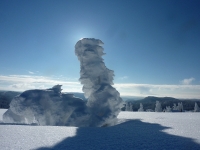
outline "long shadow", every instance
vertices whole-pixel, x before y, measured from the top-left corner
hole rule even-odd
[[[164,127],[158,124],[145,123],[139,120],[130,120],[115,126],[110,127],[98,128],[93,127],[83,128],[78,128],[76,136],[67,138],[59,143],[52,147],[45,147],[39,148],[36,150],[200,150],[200,144],[195,143],[193,139],[172,135],[166,133],[161,130],[168,129],[170,128]]]

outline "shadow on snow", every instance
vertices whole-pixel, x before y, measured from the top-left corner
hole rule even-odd
[[[165,127],[158,124],[145,123],[139,120],[129,120],[125,122],[114,126],[102,128],[89,127],[87,128],[78,128],[77,131],[76,136],[67,138],[52,147],[46,147],[38,148],[37,150],[80,150],[78,149],[85,150],[124,150],[128,149],[128,150],[132,149],[161,150],[177,149],[178,150],[186,150],[190,149],[195,150],[200,149],[200,144],[195,143],[193,139],[172,135],[166,133],[161,130],[168,129],[170,127]]]

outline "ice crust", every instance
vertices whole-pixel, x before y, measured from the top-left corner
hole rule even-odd
[[[57,125],[76,126],[80,127],[85,126],[96,126],[98,127],[103,126],[114,125],[117,120],[117,116],[119,113],[122,106],[122,100],[119,93],[116,89],[112,87],[113,81],[114,72],[106,67],[103,61],[102,55],[104,55],[102,45],[104,44],[101,40],[89,38],[85,38],[78,41],[75,46],[75,53],[79,59],[81,68],[80,73],[80,82],[84,85],[82,89],[86,98],[88,99],[87,103],[82,100],[82,99],[74,97],[72,94],[68,94],[62,93],[61,85],[57,85],[49,89],[43,90],[29,90],[24,92],[20,95],[15,97],[10,104],[10,108],[4,113],[3,117],[3,121],[6,123],[36,124],[39,125]]]

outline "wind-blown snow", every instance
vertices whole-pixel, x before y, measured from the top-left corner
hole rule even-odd
[[[87,105],[83,100],[79,98],[73,97],[73,95],[61,93],[61,85],[57,85],[52,88],[45,90],[28,90],[17,96],[10,102],[10,107],[3,116],[4,123],[17,123],[26,124],[49,125],[55,125],[76,126],[80,127],[87,126],[103,126],[114,125],[117,120],[117,116],[119,113],[122,106],[122,100],[119,93],[116,89],[111,86],[113,83],[113,71],[109,70],[105,65],[102,58],[103,52],[103,48],[100,46],[103,44],[100,40],[94,39],[85,38],[78,41],[75,46],[75,52],[79,59],[81,64],[80,79],[81,84],[83,84],[83,92],[85,93],[85,97],[88,98]]]
[[[120,112],[118,118],[121,123],[115,126],[104,128],[77,127],[45,126],[16,125],[0,124],[0,146],[1,150],[12,150],[10,149],[19,150],[35,149],[40,150],[72,150],[76,149],[87,150],[100,150],[105,149],[109,150],[113,149],[118,150],[128,150],[132,149],[139,150],[137,149],[144,150],[144,149],[151,150],[159,149],[174,150],[200,150],[200,113],[167,113],[145,112]]]

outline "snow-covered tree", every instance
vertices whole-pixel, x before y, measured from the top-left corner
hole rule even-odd
[[[200,109],[197,103],[195,101],[194,112],[200,112]]]
[[[177,109],[179,112],[183,112],[183,106],[182,102],[180,103],[178,103]]]
[[[176,106],[175,102],[172,108],[173,111],[177,111],[178,110],[178,106]]]
[[[165,112],[172,112],[172,110],[170,106],[166,106]]]
[[[181,101],[180,104],[179,102],[177,106],[174,102],[174,104],[172,110],[176,112],[182,112],[183,110],[183,105]]]
[[[129,111],[129,106],[127,102],[126,105],[126,111]]]
[[[141,104],[140,102],[140,109],[139,107],[138,112],[143,112],[144,111],[143,106],[142,102]]]
[[[156,112],[162,112],[162,110],[161,103],[158,101],[156,101],[155,113]]]
[[[133,111],[132,106],[132,104],[130,103],[126,103],[126,111]]]
[[[133,111],[133,106],[131,102],[130,105],[130,111]]]

